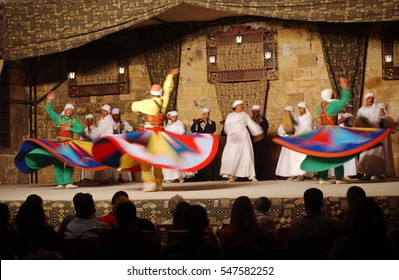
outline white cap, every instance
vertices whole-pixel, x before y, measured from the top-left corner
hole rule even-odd
[[[61,113],[61,115],[65,115],[65,110],[69,109],[70,107],[73,111],[74,110],[74,106],[70,103],[67,103],[64,108],[64,109]]]
[[[372,93],[366,93],[364,97],[364,101],[365,100],[369,97],[371,96],[371,97],[375,98],[374,94]]]
[[[293,112],[294,110],[292,106],[288,106],[284,107],[284,110]]]
[[[92,114],[88,114],[88,116],[87,114],[85,118],[88,119],[94,119],[94,116]]]
[[[172,111],[170,112],[169,113],[170,118],[171,117],[178,116],[178,112],[176,111]]]
[[[297,105],[297,107],[299,107],[307,109],[307,105],[305,101],[301,101],[303,102],[299,102]]]
[[[237,105],[244,104],[243,100],[235,100],[233,103],[232,108],[234,109]]]
[[[253,105],[252,108],[252,110],[255,110],[260,111],[260,105]]]
[[[331,101],[333,92],[334,91],[330,88],[328,88],[321,91],[321,96],[322,100],[327,101]]]
[[[113,108],[111,113],[114,114],[120,114],[120,109],[118,108]]]
[[[162,90],[163,92],[161,85],[157,84],[155,84],[151,86],[150,91],[151,95],[156,96],[161,96],[162,94]]]
[[[386,106],[385,103],[378,103],[377,106],[378,108],[386,110]]]
[[[202,108],[202,112],[203,114],[211,111],[209,110],[211,109],[204,107],[206,108]]]
[[[102,106],[101,109],[102,110],[104,110],[108,112],[109,114],[111,112],[111,108],[110,105],[106,104]]]

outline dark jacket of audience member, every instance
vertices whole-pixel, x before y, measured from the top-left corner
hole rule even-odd
[[[0,203],[0,260],[6,260],[15,259],[16,249],[16,235],[10,223],[10,214],[8,205],[4,203]]]
[[[287,244],[288,249],[298,255],[294,258],[307,259],[327,259],[330,250],[333,243],[336,238],[342,236],[342,230],[338,222],[321,214],[321,210],[324,203],[322,190],[311,188],[305,191],[304,196],[305,216],[292,224],[289,230]]]
[[[17,251],[18,258],[27,258],[31,255],[36,253],[40,249],[45,249],[51,251],[55,251],[59,250],[59,241],[58,236],[53,227],[47,224],[45,213],[42,206],[35,202],[25,202],[20,207],[16,216],[15,222],[17,226]]]
[[[158,259],[160,251],[160,244],[155,234],[147,233],[149,234],[144,233],[137,223],[136,214],[136,208],[133,202],[129,201],[120,202],[116,207],[116,212],[117,226],[111,229],[104,231],[100,236],[98,240],[99,245],[99,253],[100,259]]]
[[[199,205],[192,205],[186,210],[185,223],[187,230],[187,234],[182,238],[173,242],[168,243],[162,254],[163,258],[168,259],[185,259],[198,260],[203,259],[205,260],[222,259],[222,252],[221,248],[217,242],[216,237],[212,240],[205,235],[206,229],[209,229],[209,222],[206,210],[205,208]]]
[[[387,237],[387,228],[383,214],[377,202],[371,198],[364,198],[354,205],[350,228],[349,236],[342,237],[335,240],[333,247],[330,254],[330,259],[363,259],[376,260],[391,259],[395,259],[399,257],[392,244]]]
[[[230,223],[228,226],[221,230],[220,237],[221,244],[224,251],[230,246],[236,242],[241,242],[243,241],[252,243],[257,246],[263,251],[274,245],[275,244],[268,244],[264,228],[257,222],[252,205],[250,199],[246,196],[241,196],[236,199],[233,204],[231,212],[231,216]]]

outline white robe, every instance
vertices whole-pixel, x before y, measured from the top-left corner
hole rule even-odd
[[[174,169],[168,169],[164,168],[162,169],[164,180],[167,181],[172,181],[176,179],[182,178],[184,177],[184,173],[182,171]],[[178,134],[183,134],[185,133],[185,129],[183,123],[179,120],[177,120],[177,121],[173,123],[169,123],[164,129],[166,131]]]
[[[98,123],[98,129],[101,137],[111,135],[115,134],[114,133],[114,122],[110,114],[106,115],[108,116],[102,117],[101,117]],[[95,173],[95,180],[99,180],[99,181],[111,179],[116,180],[117,178],[117,170],[114,168],[106,168]]]
[[[276,175],[284,177],[301,176],[305,175],[310,178],[313,174],[311,173],[307,173],[300,168],[301,164],[307,155],[282,147],[276,169]],[[315,124],[312,117],[308,114],[303,114],[305,115],[295,117],[296,124],[295,127],[295,135],[311,131],[315,129]],[[279,136],[284,137],[288,137],[289,135],[285,133],[285,132],[281,123],[278,129]]]
[[[115,122],[114,120],[114,127],[113,127],[115,134],[126,134],[127,132],[131,132],[133,131],[133,127],[125,120],[121,121],[124,125],[124,129],[122,131],[120,128],[120,122]],[[130,170],[123,170],[121,171],[117,171],[118,179],[121,179],[125,181],[133,181],[132,176],[132,174]]]
[[[121,132],[120,126],[120,122],[114,122],[114,129],[116,132],[116,134],[123,134],[128,132],[132,132],[133,131],[133,127],[125,120],[122,121],[122,122],[124,125],[124,127],[122,131]]]
[[[359,173],[364,174],[370,175],[381,174],[385,174],[385,164],[384,149],[383,145],[379,145],[379,146],[369,149],[360,153],[357,168]],[[372,127],[379,128],[381,119],[380,113],[380,109],[373,102],[373,105],[368,107],[364,106],[358,110],[357,117],[361,117],[366,118]]]
[[[89,132],[87,127],[84,128],[84,132],[82,132],[90,138],[90,140],[86,139],[81,136],[79,140],[83,140],[94,141],[100,136],[100,133],[97,127],[93,125],[90,128],[91,131]],[[86,179],[92,180],[94,179],[95,171],[90,170],[86,170],[82,169],[81,172],[81,180]]]
[[[246,177],[251,179],[255,176],[253,148],[250,134],[256,136],[263,133],[263,129],[255,122],[251,118],[246,112],[233,112],[228,114],[224,124],[224,130],[227,135],[226,141],[221,160],[220,176]]]

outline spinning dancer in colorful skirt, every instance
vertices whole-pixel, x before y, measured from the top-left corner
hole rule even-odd
[[[181,135],[164,131],[163,126],[163,119],[169,100],[169,96],[173,89],[173,76],[180,72],[178,68],[169,71],[164,83],[163,88],[158,84],[151,85],[151,98],[133,102],[131,111],[146,115],[144,130],[140,131],[117,135],[107,136],[103,137],[96,141],[93,147],[93,153],[95,160],[103,164],[121,169],[133,168],[135,165],[140,164],[144,186],[143,191],[148,192],[163,190],[162,181],[162,168],[176,169],[191,172],[201,169],[211,162],[217,151],[218,144],[218,140],[216,136],[212,134],[187,134]]]
[[[307,133],[295,136],[282,138],[275,138],[273,141],[295,151],[306,154],[307,156],[301,165],[301,169],[308,172],[319,172],[320,184],[332,184],[327,179],[328,170],[335,167],[336,184],[342,184],[347,183],[342,180],[343,174],[343,164],[353,158],[360,152],[374,146],[384,139],[390,133],[390,129],[366,128],[343,128],[338,126],[337,115],[343,107],[347,105],[351,96],[348,87],[348,83],[346,79],[341,77],[339,81],[342,91],[341,99],[332,99],[332,89],[326,89],[321,92],[322,101],[317,108],[317,113],[320,118],[321,127]]]
[[[46,94],[46,111],[57,127],[57,141],[41,139],[27,139],[21,145],[17,154],[14,159],[14,163],[19,170],[24,173],[31,173],[41,168],[54,164],[54,176],[56,185],[55,189],[73,189],[79,187],[73,184],[72,177],[75,167],[90,170],[100,170],[106,167],[94,161],[91,154],[92,143],[87,141],[73,140],[73,134],[83,134],[83,128],[79,120],[72,117],[74,110],[74,106],[69,103],[65,105],[64,111],[60,114],[55,113],[51,105],[51,101],[56,97],[52,91]]]

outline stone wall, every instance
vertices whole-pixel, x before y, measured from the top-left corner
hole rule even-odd
[[[301,101],[306,101],[312,115],[316,116],[316,105],[320,100],[320,91],[330,86],[322,49],[321,41],[316,24],[284,21],[246,23],[254,27],[272,27],[277,30],[278,46],[278,80],[271,81],[267,99],[266,116],[270,124],[269,133],[269,138],[276,136],[276,130],[281,121],[281,113],[284,107],[288,105],[294,106]],[[207,82],[206,35],[229,28],[231,25],[202,28],[199,32],[188,34],[183,40],[181,58],[181,71],[179,79],[177,105],[180,120],[184,123],[188,132],[194,118],[198,118],[201,114],[201,108],[205,106],[211,109],[211,118],[217,122],[217,134],[221,128],[221,114],[219,109],[214,85]],[[122,118],[130,122],[136,129],[140,129],[142,120],[130,111],[131,102],[147,97],[150,81],[146,66],[144,54],[136,37],[128,41],[132,49],[129,59],[130,94],[115,96],[101,96],[68,98],[66,82],[56,90],[57,98],[53,105],[56,111],[61,112],[66,102],[74,103],[76,108],[75,115],[83,122],[86,114],[91,113],[99,118],[101,105],[107,103],[122,110]],[[399,81],[386,81],[381,79],[381,44],[380,40],[381,24],[370,24],[365,79],[365,90],[375,93],[377,102],[385,102],[391,115],[396,119],[399,115]],[[0,155],[0,162],[5,171],[0,173],[0,183],[26,183],[28,176],[19,174],[12,163],[12,159],[17,150],[17,146],[23,138],[28,137],[28,113],[25,108],[21,113],[21,105],[11,105],[11,121],[21,122],[17,129],[13,126],[12,139],[13,147]],[[48,60],[38,73],[38,90],[39,96],[50,89],[54,84],[56,73],[68,73],[66,54],[59,54],[40,59]],[[49,138],[55,138],[55,129],[49,117],[44,112],[44,102],[38,106],[38,137]],[[53,172],[51,167],[39,171],[39,182],[53,182]],[[394,134],[393,141],[397,174],[399,174],[399,154],[398,135]],[[12,87],[12,98],[22,95],[27,96],[27,87],[24,91],[20,84]],[[281,148],[270,141],[273,152],[273,157],[276,162]],[[80,172],[76,170],[74,179],[78,182]]]

